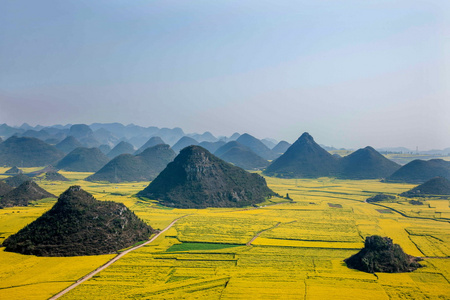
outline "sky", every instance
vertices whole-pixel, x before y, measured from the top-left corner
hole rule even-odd
[[[293,142],[304,132],[308,132],[321,144],[338,147],[358,148],[370,145],[374,147],[405,147],[422,150],[450,148],[450,0],[368,0],[228,1],[74,0],[2,0],[0,11],[0,123],[42,125],[105,122],[133,123],[141,126],[180,127],[186,132],[211,132],[216,135],[230,135],[234,132],[249,133],[259,138],[271,138]]]

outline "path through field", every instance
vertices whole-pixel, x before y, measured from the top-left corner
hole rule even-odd
[[[135,250],[148,244],[152,242],[156,239],[162,234],[171,228],[176,222],[182,218],[187,216],[183,216],[176,219],[170,223],[167,227],[151,238],[151,239],[144,243],[124,251],[102,266],[93,271],[87,275],[83,277],[73,284],[57,294],[49,299],[50,300],[57,299],[62,296],[82,283],[88,280],[100,272],[107,268],[112,264],[130,252]]]
[[[282,223],[280,222],[279,222],[274,226],[269,228],[261,231],[256,234],[256,235],[245,245],[250,246],[255,239],[258,238],[260,234],[266,231],[273,229],[277,227]]]

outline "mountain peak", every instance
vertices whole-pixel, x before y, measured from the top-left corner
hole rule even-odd
[[[193,145],[182,149],[180,153],[150,184],[147,188],[137,194],[152,199],[158,199],[163,205],[181,208],[231,207],[240,207],[247,206],[264,201],[265,197],[275,194],[267,187],[265,179],[257,174],[249,173],[240,168],[227,163],[212,154],[202,147]]]

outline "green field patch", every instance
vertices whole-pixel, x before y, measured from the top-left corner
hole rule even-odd
[[[170,248],[165,251],[170,252],[183,251],[200,250],[216,250],[234,247],[243,246],[239,244],[232,244],[210,243],[191,243],[187,242],[187,243],[176,244],[171,246]]]

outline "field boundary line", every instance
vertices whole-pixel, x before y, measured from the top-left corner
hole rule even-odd
[[[159,232],[149,240],[141,244],[131,248],[122,252],[106,263],[78,280],[74,283],[65,289],[48,299],[53,300],[57,299],[76,287],[82,283],[90,279],[97,274],[107,268],[112,264],[130,252],[138,249],[152,242],[158,238],[162,234],[168,230],[178,221],[189,215],[185,215],[178,218],[174,220],[165,228]]]
[[[280,222],[277,223],[277,224],[269,228],[258,232],[250,241],[246,243],[246,246],[250,246],[255,239],[259,237],[260,234],[266,231],[273,229],[277,227],[282,223]]]

